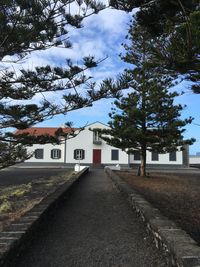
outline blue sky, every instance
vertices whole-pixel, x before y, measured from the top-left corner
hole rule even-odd
[[[79,62],[82,57],[90,55],[94,55],[98,60],[107,56],[108,58],[92,71],[90,71],[86,74],[92,75],[95,81],[99,82],[108,76],[113,78],[124,69],[124,64],[117,55],[124,50],[121,44],[124,40],[127,33],[129,23],[131,19],[131,15],[124,12],[111,9],[107,9],[96,15],[93,15],[84,20],[84,27],[80,29],[71,29],[69,35],[73,45],[73,49],[62,49],[58,50],[53,48],[41,54],[37,52],[24,64],[30,68],[35,65],[56,64],[59,62],[63,65],[66,58],[70,58],[75,62]],[[109,120],[108,113],[110,110],[112,100],[101,100],[93,104],[93,107],[81,109],[76,111],[70,112],[66,116],[61,115],[57,116],[52,119],[39,124],[37,126],[59,126],[68,121],[73,121],[75,126],[79,127],[91,122],[100,121],[106,124]],[[177,89],[186,91],[185,95],[181,96],[177,101],[188,106],[183,113],[183,117],[193,116],[195,121],[193,122],[200,125],[199,104],[200,96],[192,94],[188,87],[187,83],[179,85]],[[200,126],[192,124],[186,128],[185,138],[196,137],[197,142],[190,147],[190,154],[194,154],[200,150]],[[59,92],[57,96],[53,93],[48,96],[59,99]]]

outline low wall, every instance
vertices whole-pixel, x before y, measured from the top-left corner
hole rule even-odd
[[[200,156],[189,156],[189,164],[191,165],[192,164],[196,164],[200,165]]]
[[[14,267],[17,259],[31,242],[32,241],[50,213],[55,211],[57,207],[62,201],[66,196],[68,192],[79,180],[82,177],[89,171],[89,168],[85,168],[80,172],[72,176],[67,182],[63,184],[51,194],[44,198],[40,203],[36,205],[19,219],[13,222],[6,228],[0,234],[0,267]]]
[[[200,267],[200,248],[196,242],[184,231],[177,227],[175,223],[169,220],[161,214],[159,210],[155,208],[147,201],[133,189],[114,172],[108,168],[105,169],[106,174],[110,177],[119,190],[122,192],[125,197],[129,202],[131,206],[137,213],[145,224],[148,231],[153,237],[155,241],[157,247],[163,250],[167,257],[169,262],[170,266],[183,267]]]
[[[41,163],[29,162],[22,162],[24,163],[17,164],[12,166],[12,168],[75,168],[73,167],[79,163],[49,163],[45,162]],[[113,164],[97,164],[97,165],[90,163],[80,163],[80,166],[88,166],[92,168],[103,168],[108,165],[109,166],[113,166]],[[124,168],[128,168],[128,164],[120,164],[120,167]]]
[[[190,167],[196,168],[200,168],[200,156],[190,156],[189,159],[189,163]]]

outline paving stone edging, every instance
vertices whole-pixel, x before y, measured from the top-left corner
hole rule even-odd
[[[139,194],[133,189],[114,172],[108,168],[106,168],[105,171],[107,175],[111,178],[114,183],[127,199],[131,205],[131,206],[143,220],[146,226],[148,231],[153,237],[158,248],[164,250],[169,262],[170,266],[183,267],[200,267],[200,248],[196,242],[184,231],[176,226],[176,224],[168,219],[162,215],[159,210],[155,208]]]
[[[47,217],[49,213],[54,211],[59,204],[66,196],[66,194],[69,190],[74,185],[79,181],[80,177],[83,177],[89,170],[88,166],[81,171],[73,176],[67,181],[59,187],[52,193],[45,197],[41,202],[36,205],[30,210],[24,214],[21,218],[14,221],[0,233],[0,267],[8,267],[15,266],[15,261],[17,258],[24,250],[33,238],[35,234],[38,230]]]

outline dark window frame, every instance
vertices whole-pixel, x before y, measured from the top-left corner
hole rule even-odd
[[[93,134],[93,141],[94,141],[98,142],[102,140],[101,138],[101,134],[97,131],[94,131]]]
[[[43,149],[37,148],[39,149],[35,149],[34,154],[35,158],[38,159],[44,159],[44,149]]]
[[[154,161],[159,161],[159,153],[155,151],[152,151],[151,154],[151,160]]]
[[[134,161],[140,161],[141,160],[141,156],[139,151],[134,151],[133,155]]]
[[[177,153],[176,152],[178,151],[171,151],[169,154],[169,161],[177,161]]]
[[[119,159],[119,150],[117,149],[112,149],[111,152],[111,160],[116,161],[120,160]]]
[[[81,160],[85,159],[85,150],[83,149],[75,149],[74,152],[74,159],[77,160]]]
[[[61,149],[55,149],[57,148],[51,150],[51,158],[54,159],[60,159],[61,157],[61,152],[62,154]]]

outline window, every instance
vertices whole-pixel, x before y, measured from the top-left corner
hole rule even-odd
[[[74,159],[79,160],[83,160],[85,157],[85,151],[82,149],[75,149],[74,152]]]
[[[36,159],[43,159],[44,150],[42,149],[36,149],[34,154]]]
[[[52,149],[51,152],[51,158],[54,159],[60,159],[61,157],[61,150],[59,149]]]
[[[140,152],[138,151],[134,151],[134,152],[133,156],[134,154],[134,160],[140,160]]]
[[[176,161],[176,151],[173,151],[169,153],[169,161]]]
[[[153,151],[151,155],[152,162],[153,161],[158,161],[159,159],[159,154],[157,152]]]
[[[119,160],[119,150],[111,150],[111,160]]]
[[[102,144],[101,135],[98,131],[94,131],[93,134],[93,144],[100,145]]]
[[[99,142],[97,141],[101,141],[100,134],[98,131],[94,131],[93,134],[93,140]]]

